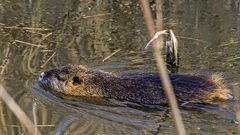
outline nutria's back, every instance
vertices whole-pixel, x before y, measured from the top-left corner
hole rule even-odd
[[[159,78],[159,74],[154,72],[146,72],[128,73],[117,75],[101,71],[89,69],[80,65],[70,65],[66,66],[47,71],[42,73],[39,78],[39,83],[45,88],[49,88],[56,91],[71,95],[80,96],[105,97],[145,104],[160,104],[166,101],[165,95]],[[176,96],[179,101],[188,102],[206,102],[213,99],[226,99],[231,97],[229,90],[225,88],[225,87],[221,81],[221,77],[217,75],[206,76],[194,75],[184,75],[170,74],[170,79],[172,83]]]

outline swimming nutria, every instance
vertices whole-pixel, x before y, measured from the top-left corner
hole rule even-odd
[[[77,96],[82,96],[103,97],[112,98],[120,100],[125,100],[137,103],[148,104],[157,104],[166,103],[165,95],[157,72],[146,72],[128,73],[117,75],[101,71],[90,69],[80,65],[68,65],[41,73],[39,77],[38,81],[42,87],[46,88],[47,87],[53,90],[67,94]],[[217,99],[222,99],[224,100],[232,97],[231,96],[230,91],[224,86],[219,75],[204,76],[198,75],[186,75],[170,74],[170,78],[178,101],[183,102],[206,102],[210,100]]]

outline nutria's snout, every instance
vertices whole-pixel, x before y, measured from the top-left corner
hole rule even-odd
[[[42,82],[44,79],[45,73],[43,72],[39,75],[38,80],[40,82]]]
[[[43,85],[43,84],[47,84],[51,82],[49,81],[52,77],[53,79],[52,75],[50,75],[47,73],[46,72],[42,72],[38,77],[38,82]]]
[[[43,72],[38,76],[38,79],[37,79],[40,85],[40,86],[49,85],[50,85],[50,82],[48,78],[46,78],[46,74],[47,73]]]
[[[39,84],[40,84],[40,87],[43,87],[45,89],[55,90],[60,92],[63,91],[65,84],[64,80],[63,79],[59,79],[59,75],[54,73],[56,73],[56,71],[54,71],[50,70],[50,71],[43,72],[39,75],[37,79]]]
[[[38,77],[37,79],[39,84],[40,84],[41,87],[46,88],[46,86],[50,86],[51,83],[50,82],[47,78],[46,80],[46,73],[44,72],[42,72]]]
[[[38,77],[37,79],[39,83],[41,86],[47,84],[48,80],[46,78],[46,73],[44,72],[42,72]]]

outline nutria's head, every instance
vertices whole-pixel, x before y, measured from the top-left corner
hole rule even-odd
[[[41,87],[42,87],[45,89],[61,92],[65,94],[76,95],[80,95],[84,96],[89,94],[89,92],[91,91],[87,90],[86,81],[87,83],[89,79],[90,80],[91,75],[86,75],[90,72],[89,71],[88,69],[80,65],[70,65],[58,68],[57,68],[44,72],[41,73],[38,79],[38,81]]]

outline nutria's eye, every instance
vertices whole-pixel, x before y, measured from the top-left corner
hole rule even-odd
[[[73,77],[73,85],[77,85],[81,83],[80,80],[81,79],[77,76]]]

